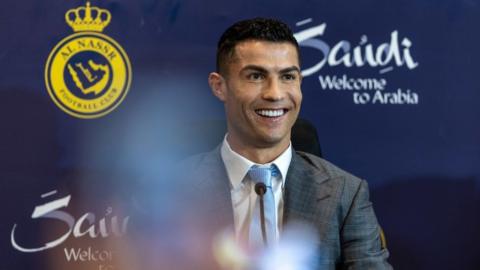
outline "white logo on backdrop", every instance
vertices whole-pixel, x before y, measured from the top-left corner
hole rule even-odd
[[[63,235],[40,246],[36,247],[26,247],[22,245],[16,240],[17,224],[14,224],[11,233],[11,243],[14,248],[22,252],[30,253],[37,252],[54,248],[62,244],[70,237],[76,238],[87,237],[94,239],[97,238],[106,238],[112,236],[120,237],[126,233],[129,217],[125,217],[121,220],[115,215],[111,216],[113,211],[112,207],[108,207],[104,216],[97,221],[96,217],[94,213],[88,212],[82,215],[77,219],[67,212],[59,209],[68,207],[71,199],[71,194],[61,198],[53,200],[43,204],[35,206],[34,210],[31,216],[32,220],[49,219],[56,220],[56,222],[60,221],[66,225],[68,229],[66,229]],[[65,248],[64,251],[67,261],[88,261],[107,262],[112,261],[112,251],[108,250],[100,250],[89,247],[85,249],[81,248]],[[55,190],[41,195],[42,199],[53,195],[58,192]],[[99,268],[107,268],[110,266],[100,265]]]
[[[319,72],[318,80],[322,90],[339,92],[340,91],[352,93],[353,104],[419,104],[419,94],[409,89],[405,89],[401,87],[393,87],[389,85],[385,74],[392,71],[396,68],[404,68],[412,70],[418,67],[419,63],[412,58],[411,50],[413,43],[408,37],[399,38],[399,30],[391,31],[388,41],[378,44],[370,43],[367,35],[361,35],[358,45],[352,46],[352,42],[345,40],[341,40],[332,45],[322,39],[326,31],[327,24],[323,23],[300,31],[294,35],[301,47],[314,49],[320,53],[320,57],[317,63],[302,70],[302,74],[305,78]],[[374,76],[361,78],[357,77],[352,77],[347,74],[326,74],[320,71],[327,67],[339,67],[347,69],[358,68],[367,68],[379,71]],[[312,22],[311,18],[297,22],[296,26],[300,27]]]

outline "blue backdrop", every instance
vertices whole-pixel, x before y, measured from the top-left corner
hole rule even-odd
[[[110,11],[112,20],[103,33],[118,42],[129,57],[132,69],[132,82],[128,94],[115,110],[100,118],[82,119],[65,114],[52,100],[45,85],[45,67],[49,54],[62,39],[73,33],[65,21],[66,10],[86,5],[86,1],[68,0],[20,1],[5,0],[0,11],[0,200],[2,207],[0,230],[1,269],[51,269],[52,263],[43,259],[57,247],[41,252],[23,252],[12,245],[12,228],[17,224],[15,239],[24,246],[38,246],[60,236],[48,237],[48,221],[42,225],[31,220],[34,208],[47,202],[54,194],[56,199],[73,195],[67,210],[77,217],[88,211],[106,216],[114,196],[116,202],[123,202],[125,191],[110,194],[113,187],[129,186],[141,175],[154,176],[176,137],[188,137],[192,134],[173,134],[172,124],[179,119],[190,121],[223,117],[223,106],[208,92],[207,75],[214,69],[216,43],[223,30],[237,20],[259,16],[276,17],[290,25],[301,45],[303,80],[303,102],[301,116],[311,121],[317,127],[324,158],[368,181],[375,210],[386,235],[392,265],[397,269],[478,269],[480,254],[476,245],[480,242],[480,89],[478,84],[480,1],[475,0],[401,1],[319,1],[303,0],[295,1],[269,0],[263,1],[97,0],[90,3]],[[88,194],[88,203],[76,203],[74,194]],[[63,251],[57,250],[58,260],[67,261]],[[63,245],[75,245],[72,235]]]

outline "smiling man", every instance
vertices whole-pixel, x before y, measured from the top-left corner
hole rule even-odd
[[[227,35],[232,33],[227,32],[224,36],[226,40],[220,44],[218,72],[210,73],[209,82],[215,96],[224,102],[227,117],[228,135],[226,141],[235,152],[248,159],[257,163],[264,164],[273,160],[289,147],[291,129],[299,113],[302,97],[300,88],[301,78],[297,48],[289,42],[276,42],[254,39],[250,39],[240,42],[231,48]]]
[[[277,20],[258,18],[238,22],[228,28],[219,40],[217,51],[217,70],[209,75],[208,81],[214,95],[224,103],[227,122],[227,132],[222,143],[212,152],[198,155],[190,159],[188,173],[194,176],[194,192],[199,198],[193,215],[207,217],[208,226],[213,233],[218,229],[232,224],[238,240],[254,248],[261,248],[265,245],[275,245],[281,239],[283,228],[292,222],[303,222],[316,229],[316,235],[311,240],[317,251],[314,269],[392,269],[387,262],[388,252],[381,244],[380,231],[368,194],[368,188],[366,182],[338,168],[321,158],[293,150],[291,143],[291,130],[299,113],[302,100],[299,49],[297,42],[287,25]],[[259,201],[263,201],[263,212],[261,208]]]

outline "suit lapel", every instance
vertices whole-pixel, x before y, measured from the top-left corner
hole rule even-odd
[[[207,215],[216,226],[221,227],[226,227],[234,224],[233,215],[233,210],[230,191],[230,185],[224,164],[221,158],[220,152],[220,148],[219,146],[209,153],[206,154],[198,169],[199,175],[199,180],[196,188],[198,195],[202,197],[201,200],[208,203],[204,205]]]
[[[330,220],[335,210],[335,200],[334,196],[337,191],[333,184],[332,180],[323,168],[319,167],[306,158],[302,157],[298,153],[294,152],[292,156],[292,160],[287,175],[285,186],[284,224],[287,225],[292,221],[299,222],[304,222],[314,226],[323,237],[328,228],[327,224]]]

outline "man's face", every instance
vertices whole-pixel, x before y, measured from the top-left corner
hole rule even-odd
[[[214,88],[215,95],[224,102],[225,106],[229,132],[229,142],[239,145],[261,148],[266,148],[278,146],[287,147],[290,141],[291,129],[299,113],[302,97],[300,86],[301,78],[297,51],[294,45],[286,42],[277,43],[265,41],[251,40],[239,43],[235,47],[233,56],[225,65],[226,72],[225,76],[218,75],[221,82],[218,93]]]

